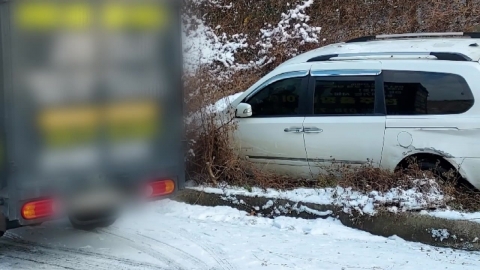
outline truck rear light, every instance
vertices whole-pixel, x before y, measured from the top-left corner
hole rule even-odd
[[[35,201],[27,203],[22,207],[21,212],[23,218],[27,220],[30,220],[42,218],[49,217],[54,215],[54,201],[52,200],[42,200],[40,201]]]
[[[173,193],[175,189],[175,185],[174,181],[170,180],[160,180],[162,181],[157,181],[149,183],[147,187],[146,193],[147,197],[156,197],[166,195]]]

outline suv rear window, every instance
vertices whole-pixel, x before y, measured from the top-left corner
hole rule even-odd
[[[403,115],[460,114],[469,110],[474,105],[474,97],[465,79],[458,75],[445,73],[424,72],[410,71],[401,71],[383,70],[387,115]]]

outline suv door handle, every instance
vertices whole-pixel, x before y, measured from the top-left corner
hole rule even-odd
[[[285,127],[284,132],[295,133],[301,133],[303,132],[303,128],[301,127],[289,127],[291,128],[286,128]]]
[[[323,131],[322,129],[315,127],[306,127],[305,129],[304,127],[304,132],[307,133],[322,133]]]

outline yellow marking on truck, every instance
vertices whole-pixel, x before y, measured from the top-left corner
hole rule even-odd
[[[38,2],[30,1],[22,3],[15,7],[15,21],[21,29],[41,31],[50,30],[67,29],[72,30],[89,28],[93,23],[110,30],[136,29],[139,30],[158,30],[165,26],[169,20],[169,15],[165,7],[158,4],[136,3],[124,3],[112,2],[104,4],[102,7],[95,6],[80,2],[64,3],[60,3]]]
[[[39,30],[53,28],[58,24],[59,20],[59,13],[58,8],[55,4],[41,3],[30,3],[26,4],[23,4],[18,7],[15,14],[16,16],[16,21],[21,28],[26,28]]]
[[[38,122],[42,135],[49,146],[67,146],[73,144],[92,142],[98,135],[103,125],[107,134],[107,139],[112,140],[139,139],[150,139],[157,134],[159,127],[160,110],[157,103],[150,101],[128,101],[130,102],[115,103],[102,106],[93,106],[54,108],[46,109],[39,114]]]
[[[82,106],[84,107],[53,108],[47,109],[40,113],[38,121],[42,135],[49,146],[67,146],[82,143],[87,143],[92,141],[96,136],[98,127],[100,122],[99,110],[92,106]]]
[[[158,127],[158,121],[160,114],[158,106],[156,103],[148,101],[136,101],[138,102],[133,102],[118,104],[113,104],[105,108],[105,115],[108,128],[109,138],[116,140],[135,138],[140,138],[144,139],[151,138],[156,134]]]
[[[91,7],[85,4],[73,4],[66,7],[63,15],[64,21],[66,28],[75,29],[84,29],[90,26],[93,21],[93,17],[92,14]]]
[[[84,126],[93,127],[97,125],[99,121],[99,111],[94,107],[80,107],[78,108],[55,108],[47,109],[40,114],[40,124],[43,129],[51,129],[69,127],[75,127]]]
[[[127,5],[120,3],[110,3],[105,6],[102,14],[103,18],[103,25],[111,30],[115,30],[128,28],[143,29],[158,29],[166,24],[168,20],[168,14],[161,6],[155,5],[138,4],[136,5]]]
[[[130,102],[111,104],[105,107],[105,114],[107,118],[107,121],[112,122],[124,121],[144,119],[146,118],[150,119],[158,115],[158,106],[155,102],[147,101],[137,101],[133,102]]]

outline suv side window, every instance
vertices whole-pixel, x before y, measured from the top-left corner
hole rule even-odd
[[[305,77],[297,77],[293,78],[289,78],[277,81],[269,85],[262,89],[246,101],[252,106],[252,117],[273,116],[293,116],[299,114],[299,102],[302,90],[302,83]]]
[[[314,104],[314,115],[370,115],[375,113],[375,77],[349,77],[335,79],[316,78],[315,81]]]
[[[444,73],[407,71],[401,71],[383,70],[387,115],[405,115],[460,114],[469,110],[474,105],[474,97],[465,79],[459,75]]]

